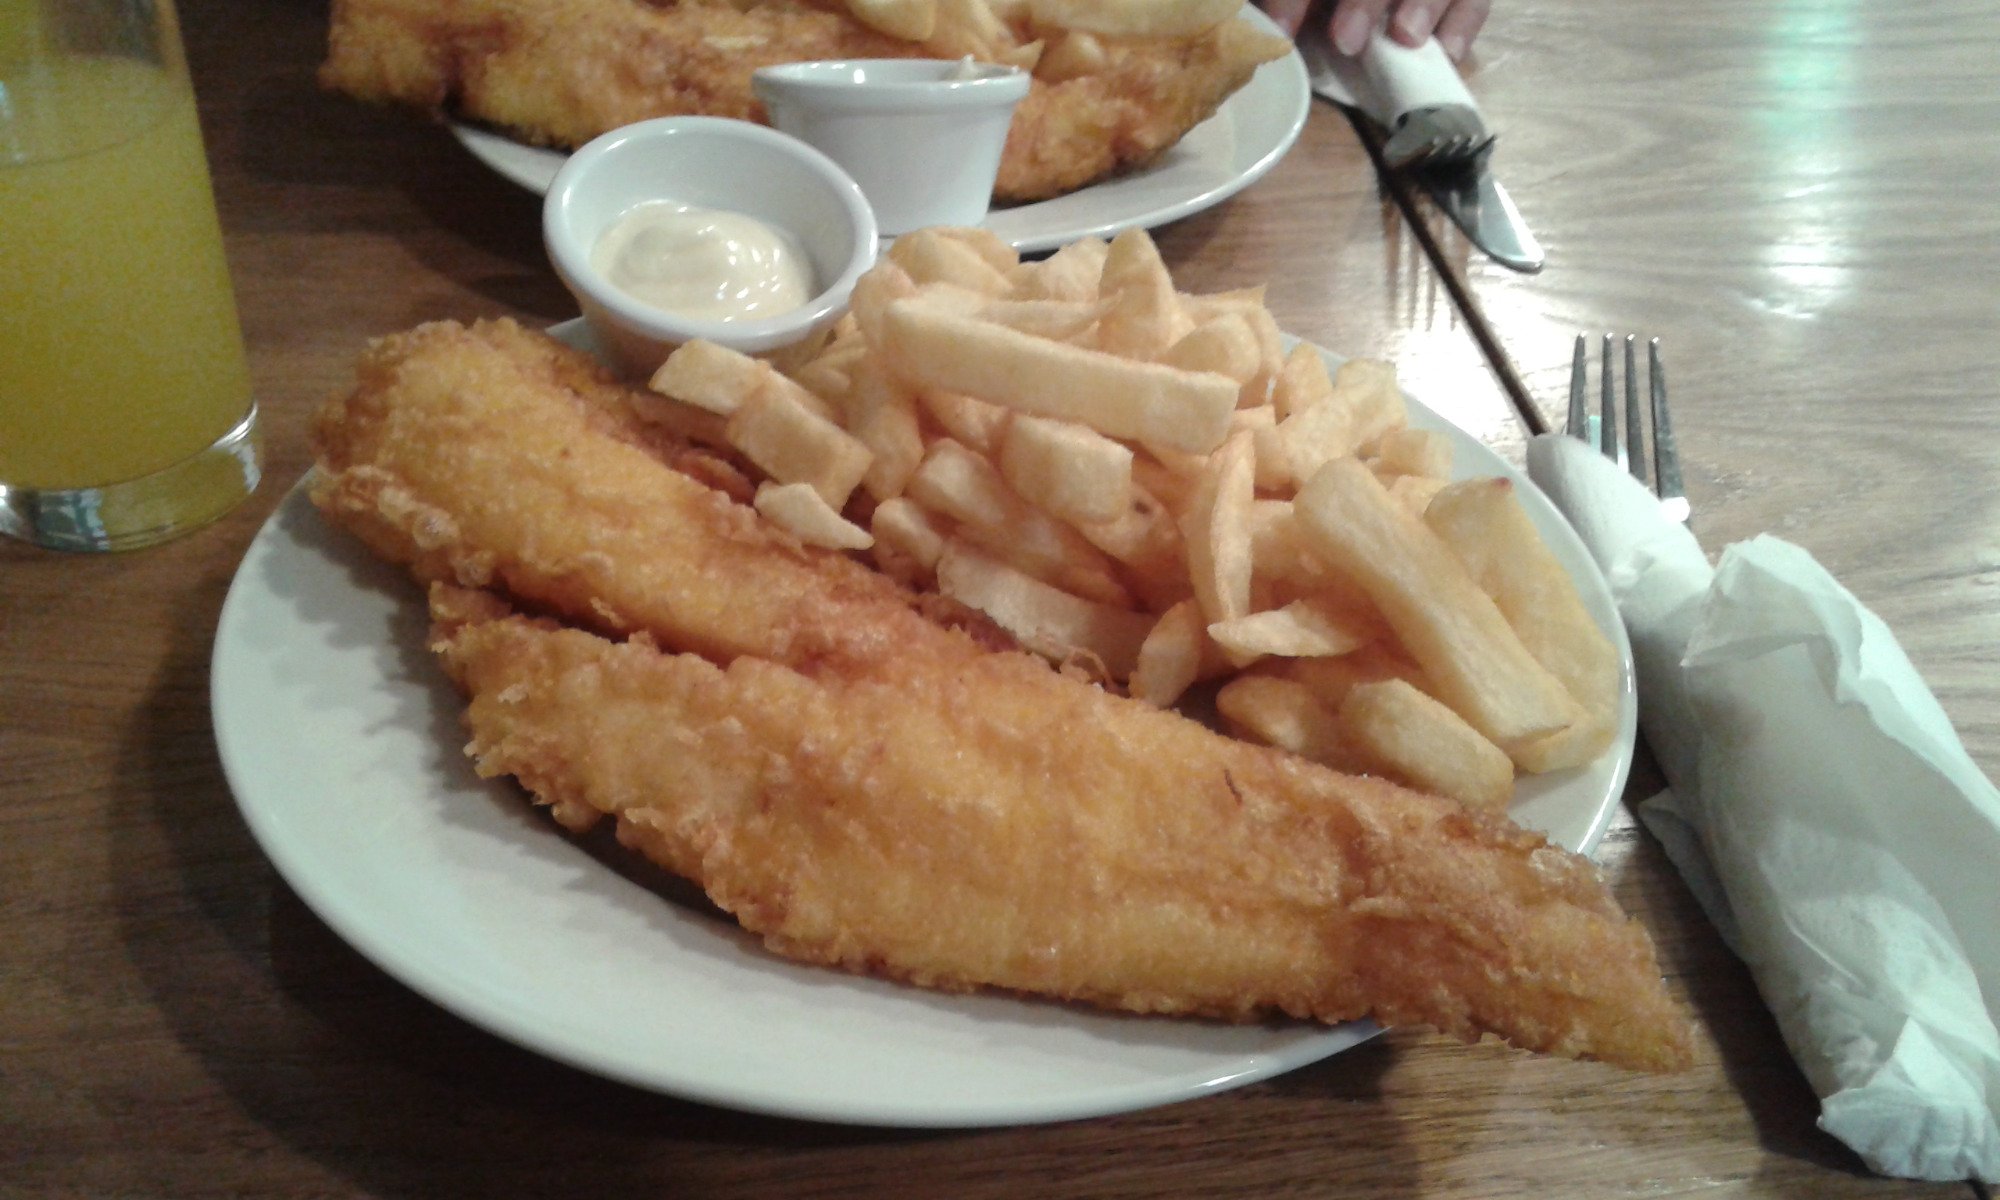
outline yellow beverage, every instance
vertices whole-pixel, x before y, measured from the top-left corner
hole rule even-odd
[[[163,63],[132,57],[47,52],[33,0],[0,0],[0,78],[9,104],[0,110],[0,484],[9,489],[96,489],[145,477],[200,456],[242,421],[251,409],[248,373],[194,106],[168,8]],[[214,489],[211,470],[193,485]]]

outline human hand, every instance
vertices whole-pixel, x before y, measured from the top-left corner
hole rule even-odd
[[[1330,13],[1325,13],[1333,46],[1343,54],[1354,55],[1364,47],[1370,34],[1385,23],[1392,37],[1402,44],[1415,47],[1433,35],[1451,59],[1460,60],[1483,25],[1490,11],[1490,0],[1333,0]],[[1258,0],[1259,6],[1288,33],[1295,35],[1309,17],[1317,19],[1316,9],[1323,7],[1314,0]]]

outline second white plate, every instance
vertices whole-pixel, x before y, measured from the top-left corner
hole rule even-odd
[[[1265,175],[1295,143],[1305,123],[1311,94],[1303,63],[1297,51],[1259,68],[1248,84],[1229,98],[1212,118],[1195,128],[1150,167],[1054,199],[992,211],[985,225],[1024,254],[1050,250],[1085,236],[1108,236],[1129,227],[1155,228],[1220,203]],[[528,145],[474,125],[454,121],[449,127],[458,141],[490,168],[524,188],[544,194],[566,157],[563,152]],[[1276,36],[1282,36],[1261,12],[1246,7],[1243,17]]]

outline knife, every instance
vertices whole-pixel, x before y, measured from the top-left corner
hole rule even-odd
[[[1415,169],[1412,177],[1473,244],[1502,266],[1528,274],[1539,273],[1545,264],[1545,254],[1503,186],[1495,178],[1488,162],[1493,145],[1491,141],[1467,162],[1445,166]]]
[[[1417,50],[1405,47],[1378,33],[1359,57],[1340,56],[1328,42],[1323,22],[1309,22],[1298,42],[1314,94],[1364,115],[1392,137],[1427,110],[1460,109],[1483,135],[1484,123],[1452,64],[1433,38]],[[1409,174],[1472,243],[1503,266],[1526,273],[1540,272],[1545,262],[1543,250],[1490,168],[1491,139],[1475,157],[1455,166],[1413,170]]]

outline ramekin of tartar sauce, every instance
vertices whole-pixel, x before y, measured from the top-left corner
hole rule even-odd
[[[605,134],[575,152],[557,174],[544,200],[544,243],[557,274],[572,292],[598,341],[628,375],[649,375],[675,346],[702,338],[748,353],[768,352],[800,340],[840,318],[855,280],[875,261],[878,233],[873,212],[856,182],[827,156],[786,134],[744,121],[693,117],[642,121]]]
[[[1013,111],[1030,89],[1030,76],[1019,68],[966,60],[886,59],[798,62],[757,69],[752,76],[753,91],[767,108],[774,126],[822,150],[856,179],[875,210],[882,233],[897,234],[930,225],[978,225],[988,210]]]

